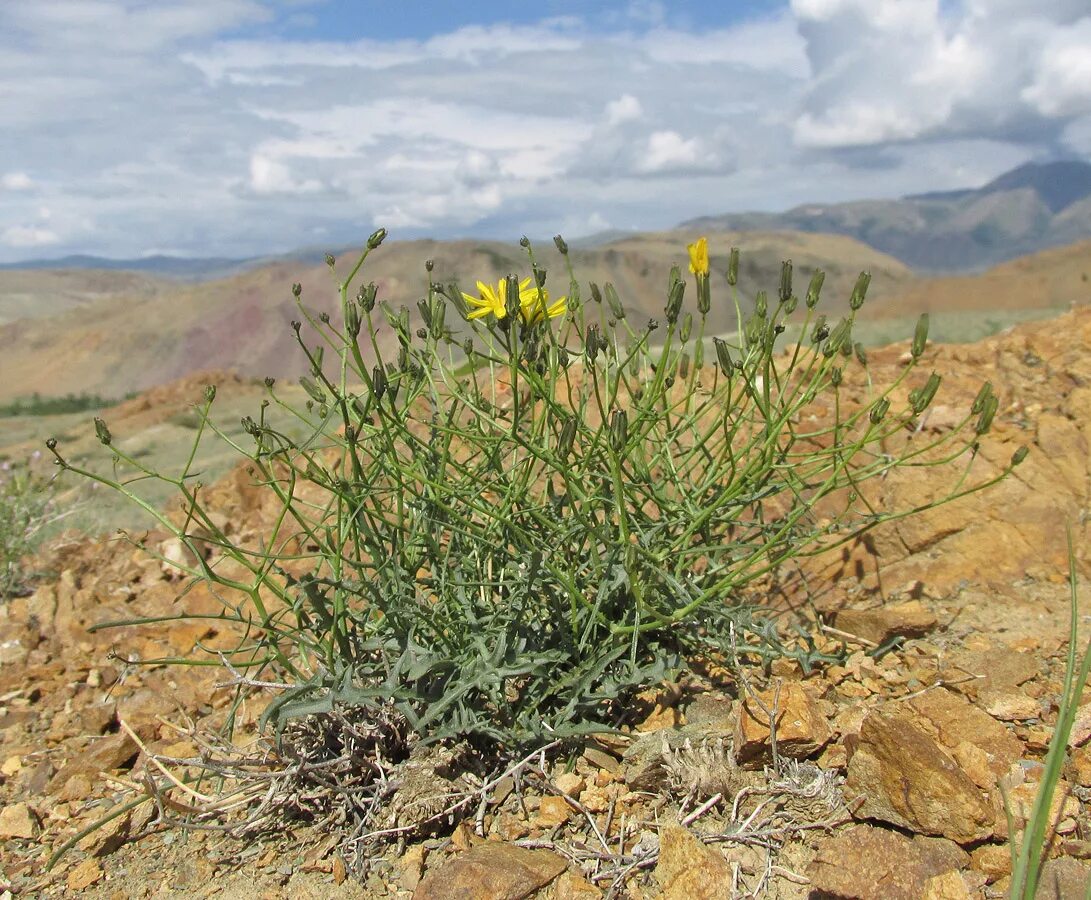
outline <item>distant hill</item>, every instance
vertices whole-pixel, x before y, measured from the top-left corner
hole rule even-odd
[[[116,259],[86,255],[72,255],[53,259],[39,259],[0,264],[0,270],[84,270],[137,272],[183,280],[198,280],[221,277],[258,265],[263,261],[259,258],[246,259],[183,257],[159,255],[130,259]]]
[[[55,306],[55,315],[22,318],[0,326],[0,402],[38,392],[48,396],[85,392],[114,397],[164,383],[201,369],[228,369],[247,376],[297,377],[306,367],[288,323],[300,317],[289,289],[293,282],[301,283],[307,308],[339,317],[334,283],[324,264],[276,261],[221,279],[198,284],[162,282],[151,293],[139,284],[88,303],[61,303],[56,300],[56,278],[77,273],[22,272],[21,304],[30,294],[38,311]],[[872,293],[887,296],[912,280],[913,274],[899,261],[843,236],[806,234],[709,234],[712,267],[718,272],[726,270],[729,248],[737,243],[742,249],[739,290],[745,299],[764,288],[775,295],[782,258],[792,258],[802,292],[815,266],[827,270],[824,293],[831,311],[844,308],[859,270],[872,271]],[[427,288],[426,259],[434,260],[433,277],[440,282],[457,281],[469,291],[477,279],[494,283],[507,273],[529,273],[527,255],[517,244],[477,241],[389,242],[370,257],[361,276],[378,284],[381,299],[413,309]],[[677,263],[686,272],[686,243],[698,237],[695,231],[637,235],[599,247],[571,251],[584,302],[589,302],[588,281],[614,283],[637,330],[651,317],[662,318],[670,266]],[[568,276],[559,254],[550,241],[535,248],[536,259],[548,272],[547,286],[555,296],[568,292]],[[713,333],[735,327],[734,308],[722,275],[716,279],[709,327]],[[351,258],[347,253],[337,266],[345,274]],[[393,340],[389,327],[383,326],[381,341]],[[41,279],[41,294],[34,295],[33,279]],[[0,277],[0,314],[5,301]]]
[[[1091,237],[1091,164],[1081,161],[1062,161],[1044,164],[1023,164],[980,188],[917,195],[895,200],[871,200],[834,204],[806,204],[782,213],[733,213],[696,219],[684,224],[685,228],[746,231],[794,230],[840,234],[852,237],[894,257],[913,268],[930,272],[978,271],[1001,262],[1049,248]]]

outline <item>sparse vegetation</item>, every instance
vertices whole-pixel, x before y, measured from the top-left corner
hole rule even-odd
[[[26,559],[36,548],[45,528],[57,519],[58,515],[54,509],[52,483],[43,473],[37,463],[40,452],[23,465],[13,465],[9,460],[0,464],[0,601],[5,601],[26,591],[34,575],[26,567]]]
[[[0,405],[0,417],[57,415],[92,410],[99,410],[115,405],[120,401],[89,393],[77,394],[72,393],[56,397],[43,397],[37,392],[27,398],[20,398],[8,403]],[[134,395],[129,394],[124,400]]]
[[[419,743],[464,737],[522,748],[617,725],[632,694],[682,670],[691,658],[793,655],[805,668],[824,658],[805,637],[789,641],[742,603],[745,589],[794,560],[842,545],[884,521],[933,507],[991,484],[971,478],[977,439],[988,430],[999,403],[986,383],[959,427],[934,438],[910,433],[939,390],[940,377],[915,375],[927,338],[927,316],[918,323],[910,362],[892,384],[873,388],[855,371],[867,361],[852,332],[870,278],[859,276],[847,316],[834,325],[818,312],[823,276],[816,271],[802,300],[794,292],[792,264],[785,262],[775,301],[761,291],[745,313],[737,289],[739,252],[732,250],[727,273],[730,301],[715,290],[703,239],[690,247],[694,309],[685,309],[687,281],[676,266],[667,282],[663,320],[632,324],[614,287],[591,285],[588,300],[569,265],[566,297],[557,299],[526,240],[528,278],[512,276],[468,294],[429,275],[416,319],[383,303],[373,283],[356,288],[357,275],[386,235],[380,229],[344,277],[336,276],[343,320],[313,314],[294,287],[302,319],[292,325],[308,364],[306,410],[288,404],[272,379],[258,417],[244,419],[249,447],[220,431],[208,417],[217,392],[211,385],[202,404],[190,459],[176,477],[155,471],[119,447],[105,420],[96,420],[97,436],[116,456],[113,478],[80,467],[50,440],[58,463],[129,496],[190,549],[194,563],[175,563],[188,577],[210,581],[225,603],[220,618],[246,635],[225,658],[236,670],[289,685],[265,713],[277,727],[322,710],[361,708],[405,722]],[[234,544],[203,505],[192,461],[208,431],[216,431],[245,457],[277,508],[276,525],[256,547]],[[868,502],[866,484],[895,467],[950,467],[950,492],[909,509],[880,510]],[[181,525],[136,493],[148,479],[178,489],[186,511]],[[706,339],[705,318],[715,300],[737,310],[737,337]],[[265,410],[275,404],[310,428],[303,440],[271,425]],[[782,354],[776,340],[799,309],[805,340]],[[396,354],[386,359],[377,336],[383,328],[396,334]],[[464,317],[457,340],[448,323]]]

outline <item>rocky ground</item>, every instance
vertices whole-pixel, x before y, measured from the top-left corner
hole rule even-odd
[[[949,898],[1006,896],[1011,864],[1001,785],[1008,795],[1017,839],[1030,811],[1056,715],[1068,625],[1066,522],[1072,526],[1081,576],[1081,611],[1091,612],[1087,523],[1091,469],[1091,310],[1082,310],[973,345],[933,348],[928,359],[946,380],[925,428],[949,429],[986,377],[1004,402],[974,467],[982,477],[1003,466],[1020,443],[1032,448],[1027,460],[995,490],[886,527],[852,549],[821,559],[767,600],[783,621],[804,621],[820,648],[847,653],[842,664],[807,673],[787,660],[735,674],[713,668],[648,696],[633,733],[595,740],[561,759],[532,757],[487,787],[422,760],[419,781],[403,766],[400,815],[413,804],[438,811],[458,786],[479,795],[459,824],[404,832],[361,866],[357,850],[307,826],[284,830],[276,839],[242,840],[215,830],[184,832],[173,826],[199,797],[162,786],[190,760],[218,749],[200,745],[233,703],[224,669],[129,665],[127,659],[170,657],[233,639],[210,625],[192,622],[88,633],[87,626],[106,619],[216,608],[200,587],[184,594],[170,567],[121,541],[68,541],[45,560],[59,577],[0,608],[0,892],[5,896],[177,897],[636,898],[772,897]],[[1056,802],[1042,897],[1081,897],[1091,874],[1091,691],[1084,694]],[[241,471],[216,486],[218,514],[240,541],[262,529],[262,502]],[[890,499],[925,498],[936,486],[919,471],[892,475],[883,489]],[[268,696],[257,695],[237,709],[237,744],[251,742]],[[899,369],[905,346],[872,353],[872,376],[878,384]],[[163,801],[125,807],[152,784]],[[147,542],[168,557],[178,549],[153,533]],[[75,842],[52,870],[45,865],[57,848]],[[109,823],[80,837],[91,824],[113,813]]]

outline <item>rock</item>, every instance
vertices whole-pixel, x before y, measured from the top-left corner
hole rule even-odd
[[[997,779],[1006,774],[1012,765],[1023,756],[1024,746],[1001,723],[959,695],[944,689],[936,689],[909,700],[908,707],[924,720],[921,724],[930,731],[939,744],[950,751],[967,742],[983,750],[988,756],[990,767]]]
[[[79,891],[91,886],[100,880],[104,873],[97,859],[89,858],[82,862],[69,872],[66,880],[68,889],[72,891]]]
[[[842,610],[837,613],[833,623],[839,630],[849,633],[878,645],[884,644],[896,637],[914,638],[924,636],[936,626],[937,620],[934,614],[919,601],[912,600],[871,610]]]
[[[569,869],[562,873],[553,885],[553,900],[597,900],[603,896],[602,891],[580,874]]]
[[[970,900],[970,894],[965,882],[960,874],[956,871],[948,871],[948,872],[933,876],[925,882],[922,900]]]
[[[685,738],[679,730],[665,729],[648,734],[638,736],[626,750],[623,757],[625,783],[633,790],[655,792],[668,781],[664,765],[668,752],[683,745]]]
[[[571,818],[573,810],[562,796],[547,796],[542,798],[538,811],[533,824],[541,829],[549,829],[564,824]]]
[[[977,702],[989,715],[999,720],[1011,722],[1039,718],[1042,712],[1040,701],[1021,692],[1012,690],[1008,691],[985,690],[978,693]]]
[[[1066,900],[1085,897],[1091,880],[1091,868],[1077,860],[1069,858],[1056,858],[1046,861],[1042,868],[1037,889],[1035,893],[1035,900]]]
[[[59,793],[71,779],[77,776],[83,776],[93,780],[100,773],[122,768],[133,761],[139,752],[139,748],[129,735],[124,733],[116,733],[96,740],[82,753],[62,768],[49,783],[47,791],[53,794]]]
[[[26,803],[18,803],[5,807],[0,813],[0,839],[9,839],[13,838],[29,840],[37,836],[40,824],[37,816]]]
[[[857,825],[822,840],[808,871],[815,894],[869,900],[921,900],[932,877],[959,870],[969,857],[953,844],[945,840],[916,837],[912,839],[893,831],[867,825]]]
[[[945,750],[920,726],[900,712],[877,708],[865,719],[849,761],[845,793],[857,817],[876,819],[920,833],[943,836],[960,843],[968,843],[990,836],[995,815],[976,784]],[[852,806],[858,796],[864,801],[858,806]]]
[[[418,886],[422,878],[427,848],[422,844],[411,845],[397,860],[395,866],[398,872],[397,878],[398,886],[407,891],[414,891]]]
[[[984,874],[990,883],[1011,874],[1012,868],[1010,847],[1006,845],[986,844],[974,850],[971,854],[971,864],[975,870]]]
[[[953,661],[958,668],[985,677],[968,679],[956,685],[955,690],[973,698],[983,691],[1011,691],[1038,675],[1040,666],[1038,659],[1030,653],[1016,651],[998,652],[994,650],[981,651],[967,651],[955,654]]]
[[[554,779],[554,784],[561,793],[568,796],[577,797],[583,791],[586,786],[586,780],[582,777],[574,773],[563,773]]]
[[[1080,706],[1077,710],[1067,745],[1071,748],[1079,747],[1091,740],[1091,703]]]
[[[413,895],[413,900],[522,900],[529,897],[559,876],[567,867],[566,861],[554,853],[544,850],[532,850],[497,842],[490,842],[478,846],[428,874],[418,885]]]
[[[80,849],[94,857],[104,857],[116,851],[129,839],[132,814],[126,813],[106,823],[89,834],[79,844]]]
[[[730,896],[732,888],[732,869],[721,854],[705,845],[687,830],[680,825],[669,825],[662,828],[659,835],[660,847],[659,859],[654,874],[662,890],[661,900],[718,900]]]
[[[825,702],[816,700],[804,686],[796,681],[782,684],[778,697],[775,690],[760,692],[757,698],[749,697],[742,703],[735,730],[734,743],[736,758],[740,764],[766,761],[771,755],[769,718],[776,703],[776,742],[779,755],[800,759],[816,754],[833,736],[828,722]]]

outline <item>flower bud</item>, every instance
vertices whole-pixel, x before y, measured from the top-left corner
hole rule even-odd
[[[217,390],[216,385],[207,385],[205,388],[205,398],[208,403],[213,402],[216,396]]]
[[[306,376],[302,376],[299,380],[300,384],[309,396],[316,402],[321,404],[326,402],[326,395],[310,377]]]
[[[416,335],[419,339],[424,340],[428,338],[429,332],[427,328],[421,327],[416,330]]]
[[[911,392],[909,397],[911,405],[915,414],[920,414],[930,405],[936,394],[941,382],[941,378],[937,373],[932,372],[927,382],[918,390]]]
[[[668,298],[668,302],[665,311],[665,316],[669,324],[674,324],[677,320],[681,310],[685,289],[685,282],[680,279],[672,284]]]
[[[567,243],[559,233],[553,237],[555,245],[560,253],[563,255],[567,255],[569,250]]]
[[[565,419],[558,442],[558,453],[562,459],[566,459],[571,452],[576,434],[577,424],[575,417],[570,416]]]
[[[432,320],[432,313],[431,308],[427,300],[422,298],[416,302],[422,319],[426,327],[430,327]]]
[[[542,288],[545,286],[547,274],[547,270],[541,268],[536,265],[532,267],[535,283],[538,288]]]
[[[522,248],[527,249],[530,247],[530,239],[525,235],[519,239],[519,244]]]
[[[843,370],[839,367],[835,367],[831,369],[830,377],[832,386],[836,388],[840,386],[843,380]]]
[[[336,261],[334,256],[329,253],[325,253],[325,261],[326,265],[332,269],[335,265]]]
[[[374,282],[370,282],[367,286],[361,286],[357,296],[357,300],[361,307],[367,312],[371,312],[375,307],[377,292],[377,287]]]
[[[380,227],[371,234],[367,241],[367,247],[370,251],[376,249],[380,246],[387,236],[387,229]]]
[[[591,324],[586,328],[585,345],[585,352],[587,356],[587,360],[589,364],[594,364],[600,348],[600,331],[599,326],[595,324]]]
[[[782,264],[779,291],[779,299],[781,303],[786,303],[792,295],[792,283],[793,267],[792,260],[783,260]]]
[[[1024,461],[1027,456],[1029,451],[1027,445],[1021,445],[1013,454],[1011,458],[1011,468],[1019,465]]]
[[[272,377],[267,377],[264,379],[264,383],[267,388],[271,390],[274,386],[276,382],[276,379]]]
[[[434,269],[434,261],[431,259],[427,259],[425,262],[425,266],[426,272],[431,273]]]
[[[627,413],[623,410],[615,410],[612,417],[611,426],[611,431],[612,445],[616,451],[620,451],[625,448],[627,441]]]
[[[704,275],[697,279],[697,308],[700,315],[705,316],[709,312],[711,305],[711,296],[710,279],[708,275]]]
[[[820,269],[816,269],[813,273],[808,288],[806,298],[806,304],[808,308],[813,309],[819,301],[821,291],[825,277],[825,272]]]
[[[299,298],[302,292],[302,286],[298,283],[293,283],[291,290],[294,297]]]
[[[329,313],[325,312],[321,312],[319,315],[319,320],[324,324],[329,325],[331,321]]]
[[[112,441],[112,436],[104,420],[99,417],[94,417],[94,423],[98,440],[104,445],[109,446]]]
[[[733,286],[737,285],[739,265],[739,247],[731,247],[729,255],[729,260],[727,272],[727,280],[729,285]]]
[[[829,329],[827,326],[827,318],[825,314],[821,314],[817,316],[813,325],[811,339],[813,343],[817,344],[824,340],[829,334]]]
[[[612,314],[616,319],[620,320],[625,319],[626,313],[615,288],[612,283],[608,282],[604,285],[605,296]]]
[[[890,401],[885,397],[877,401],[870,412],[869,417],[871,423],[877,425],[881,423],[886,414],[889,409]]]
[[[683,318],[679,334],[680,340],[684,343],[689,340],[692,328],[692,323],[693,319],[691,313],[687,312]]]
[[[862,366],[866,367],[868,363],[867,355],[864,347],[861,342],[856,342],[853,346],[853,351],[857,360],[860,364]]]
[[[653,318],[649,318],[646,327],[647,332],[652,332],[656,330],[660,327],[659,321]]]
[[[918,359],[923,353],[926,347],[929,328],[929,317],[928,313],[922,313],[919,318],[916,326],[911,349],[911,354],[914,360]]]
[[[346,331],[351,337],[355,337],[359,334],[361,327],[360,313],[358,307],[352,303],[347,303],[345,310],[345,323]]]
[[[863,305],[871,279],[871,275],[869,271],[862,271],[859,275],[853,289],[850,299],[850,306],[853,311],[857,310]]]
[[[979,390],[975,398],[971,407],[971,414],[977,415],[983,410],[988,400],[992,395],[992,386],[990,382],[986,381]]]
[[[690,357],[686,352],[681,355],[678,372],[680,377],[684,380],[688,378],[690,366]]]
[[[759,290],[755,299],[755,311],[756,315],[763,319],[767,316],[768,308],[767,293],[763,290]]]
[[[591,281],[590,285],[591,297],[594,302],[601,304],[603,298],[600,289],[597,283]]]
[[[975,426],[975,430],[978,435],[983,435],[990,429],[994,416],[998,409],[999,403],[995,395],[990,394],[984,402],[977,422]]]
[[[713,341],[717,358],[717,361],[722,372],[725,376],[730,377],[733,373],[733,365],[727,344],[722,338],[714,337]]]
[[[375,365],[372,370],[371,389],[376,401],[381,400],[386,390],[388,383],[386,373],[381,366]]]

